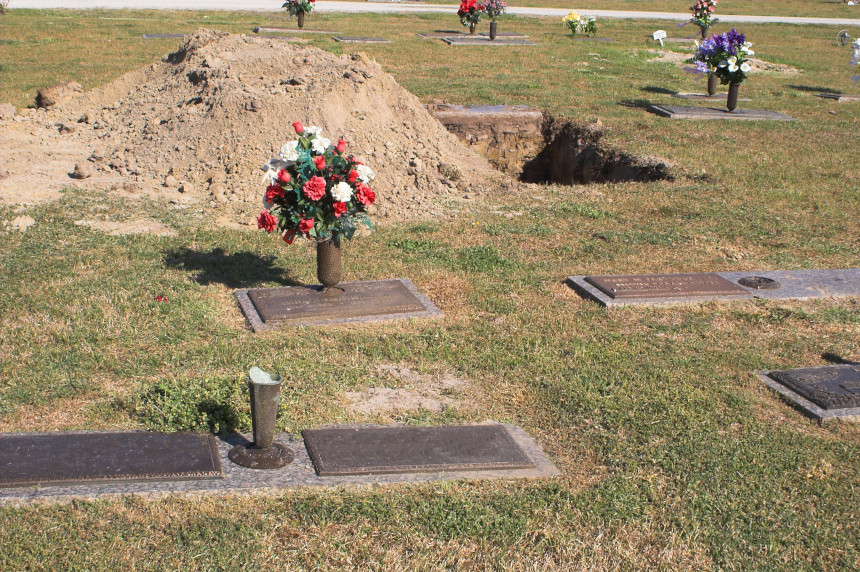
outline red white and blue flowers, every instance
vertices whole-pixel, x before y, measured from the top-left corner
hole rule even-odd
[[[277,232],[289,245],[299,236],[322,240],[331,239],[338,243],[342,238],[351,239],[356,230],[356,223],[362,223],[372,230],[372,224],[366,213],[368,207],[375,202],[375,193],[368,185],[375,177],[374,172],[351,155],[343,155],[348,143],[341,138],[334,144],[322,135],[321,128],[312,126],[305,128],[297,121],[293,126],[299,138],[284,145],[277,156],[269,160],[263,167],[263,182],[267,185],[263,201],[265,208],[257,218],[258,227],[270,233]]]
[[[697,70],[703,73],[714,73],[723,84],[744,82],[751,67],[747,60],[755,53],[749,48],[753,45],[745,40],[745,36],[732,29],[729,33],[715,34],[701,43],[691,61],[696,65]]]
[[[706,30],[713,24],[719,20],[713,17],[713,13],[717,4],[717,0],[697,0],[695,4],[690,7],[692,14],[692,22],[699,26],[701,29]]]

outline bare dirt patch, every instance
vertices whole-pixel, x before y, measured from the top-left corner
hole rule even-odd
[[[74,184],[99,189],[130,190],[158,196],[191,198],[204,207],[221,209],[232,222],[245,222],[259,211],[262,192],[260,167],[295,135],[290,125],[293,120],[321,127],[326,137],[347,139],[351,151],[379,174],[373,184],[379,199],[375,220],[401,220],[443,213],[442,202],[462,200],[506,179],[451,134],[427,112],[420,101],[363,54],[337,56],[322,50],[264,38],[228,34],[202,29],[187,38],[181,47],[158,63],[130,73],[107,85],[44,110],[31,110],[0,123],[0,133],[7,144],[0,149],[0,163],[10,174],[0,182],[0,203],[30,204],[56,198],[58,189]],[[71,178],[76,163],[88,163],[93,175],[82,182]]]
[[[123,222],[119,222],[106,220],[77,220],[74,224],[78,226],[86,226],[90,228],[101,230],[108,234],[116,236],[120,235],[139,234],[151,234],[159,236],[175,236],[176,232],[165,225],[157,221],[148,219]]]
[[[376,369],[384,383],[386,379],[390,385],[405,385],[405,387],[395,387],[379,386],[356,392],[345,392],[343,397],[350,402],[350,408],[353,412],[365,415],[394,413],[408,411],[423,410],[440,413],[455,402],[463,403],[460,398],[462,393],[469,389],[470,385],[466,380],[449,373],[436,375],[422,374],[406,366],[383,365]]]

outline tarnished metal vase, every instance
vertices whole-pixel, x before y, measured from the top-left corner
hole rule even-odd
[[[292,462],[294,455],[287,447],[274,441],[282,378],[278,375],[267,373],[255,366],[249,371],[248,382],[253,433],[253,443],[249,445],[237,445],[229,453],[229,458],[235,463],[248,468],[257,469],[272,469],[282,467]]]
[[[491,23],[490,21],[489,34],[490,40],[495,40],[495,39],[497,35],[497,22],[493,21]]]
[[[303,11],[298,11],[297,14],[298,27],[301,28],[305,27],[304,26],[305,20],[305,12]]]
[[[740,84],[736,82],[731,82],[728,89],[727,104],[727,108],[730,112],[735,110],[737,108],[739,87]]]
[[[341,268],[341,250],[339,241],[328,239],[317,241],[317,277],[319,281],[325,289],[336,286],[341,280],[342,275]]]
[[[709,30],[709,28],[703,27],[701,29],[701,38],[703,39],[707,39],[707,35]]]
[[[475,24],[471,24],[469,27],[469,33],[471,34],[475,34],[476,32],[476,26]]]
[[[710,98],[715,95],[717,87],[717,76],[713,72],[708,75],[707,84],[707,94]]]

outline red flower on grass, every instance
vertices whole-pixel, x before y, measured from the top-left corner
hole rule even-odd
[[[156,301],[161,302],[167,302],[168,300],[166,296],[161,295],[157,295],[155,298]]]
[[[342,215],[347,212],[347,207],[346,203],[342,202],[335,202],[333,205],[334,213],[336,217],[340,217]]]
[[[320,200],[325,194],[326,182],[324,178],[317,176],[313,176],[302,187],[303,192],[306,197],[314,201]]]
[[[314,223],[313,219],[308,219],[304,218],[299,221],[299,231],[302,233],[306,233],[314,227]]]
[[[355,196],[358,201],[362,204],[368,206],[372,204],[375,200],[375,194],[373,190],[369,187],[365,185],[361,185],[356,191]]]
[[[258,224],[258,228],[264,229],[270,233],[274,231],[277,226],[277,218],[272,215],[266,210],[261,212],[257,220]]]
[[[272,184],[267,187],[265,197],[267,203],[271,203],[274,198],[282,198],[285,196],[285,192],[281,186],[277,184]]]

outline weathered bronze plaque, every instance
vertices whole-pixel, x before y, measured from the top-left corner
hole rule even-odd
[[[307,286],[258,289],[249,290],[247,294],[264,324],[299,322],[310,320],[320,320],[420,312],[427,309],[400,280],[382,280],[377,281],[340,283],[337,287],[323,292],[320,286]]]
[[[502,425],[474,425],[472,426],[334,428],[302,431],[305,444],[318,475],[323,476],[447,471],[493,470],[533,468],[534,464],[523,452]]]
[[[852,408],[860,407],[860,365],[836,365],[770,372],[768,376],[825,410]]]
[[[114,432],[110,433],[29,433],[0,435],[0,487],[71,484],[89,482],[185,480],[223,478],[217,443],[213,436],[200,433],[180,433],[170,434],[139,432]]]
[[[729,296],[736,295],[749,296],[748,292],[739,286],[716,274],[710,273],[697,273],[693,274],[661,274],[627,275],[587,276],[585,280],[614,299],[657,298],[678,298],[708,296]]]

